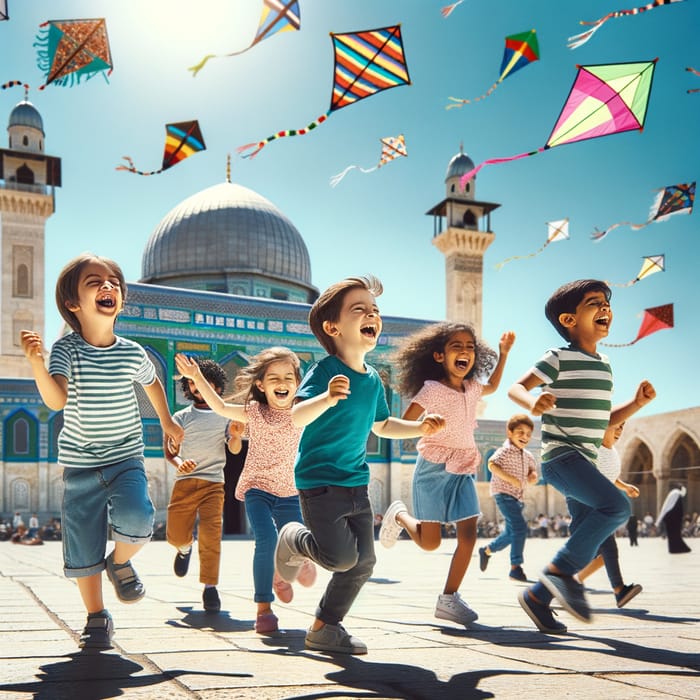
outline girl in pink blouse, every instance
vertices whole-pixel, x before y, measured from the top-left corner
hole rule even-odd
[[[249,438],[248,454],[235,493],[237,499],[244,501],[255,540],[253,573],[257,611],[255,630],[260,633],[269,633],[278,631],[278,617],[272,612],[273,590],[282,602],[291,602],[294,590],[290,584],[274,576],[274,554],[278,530],[289,521],[302,522],[298,494],[295,484],[293,466],[302,429],[292,423],[291,410],[296,390],[301,380],[300,363],[295,353],[284,347],[273,347],[264,350],[250,360],[249,365],[241,369],[235,380],[236,392],[234,398],[242,400],[241,404],[226,402],[214,392],[203,378],[195,361],[179,353],[175,358],[178,372],[192,380],[212,410],[234,421],[244,424]],[[300,584],[310,586],[315,582],[316,571],[313,563],[306,559],[298,577]]]
[[[512,331],[505,332],[500,339],[498,354],[477,337],[472,327],[466,324],[445,322],[431,325],[407,338],[395,357],[398,368],[398,392],[413,397],[402,418],[414,421],[425,413],[439,413],[445,417],[446,427],[442,432],[421,438],[417,445],[418,455],[413,482],[413,516],[409,514],[406,505],[400,501],[394,501],[385,512],[379,538],[384,547],[392,547],[404,527],[416,545],[425,550],[435,550],[440,544],[443,523],[456,523],[457,543],[443,592],[438,598],[434,616],[467,625],[479,617],[460,596],[458,592],[471,558],[477,535],[477,520],[480,512],[474,477],[481,460],[474,438],[477,408],[481,396],[495,392],[499,385],[507,356],[516,337]],[[487,380],[484,385],[477,379]]]

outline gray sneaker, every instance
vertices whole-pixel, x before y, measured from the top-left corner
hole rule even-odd
[[[305,639],[305,647],[308,649],[332,653],[336,653],[353,654],[358,655],[367,653],[367,646],[360,640],[355,637],[350,635],[341,624],[336,625],[326,624],[323,627],[315,631],[308,629]]]
[[[478,619],[478,614],[463,600],[458,592],[450,594],[442,594],[438,596],[435,612],[436,618],[449,620],[466,626]]]
[[[288,522],[280,529],[274,556],[275,568],[280,578],[289,583],[293,583],[297,577],[301,566],[306,561],[306,557],[302,556],[297,550],[295,544],[295,540],[297,533],[305,528],[300,522]]]
[[[592,619],[590,608],[584,594],[584,589],[582,584],[569,575],[555,574],[545,569],[540,576],[539,580],[566,611],[583,622],[590,623]]]

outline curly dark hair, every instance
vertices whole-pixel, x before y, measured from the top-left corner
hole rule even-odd
[[[392,357],[393,364],[399,368],[395,382],[396,390],[403,396],[412,397],[421,389],[426,380],[440,381],[445,375],[443,366],[434,359],[434,352],[443,353],[449,340],[456,332],[468,332],[475,340],[475,361],[466,378],[479,377],[488,377],[495,367],[498,359],[498,354],[483,341],[477,338],[474,328],[468,324],[453,322],[441,322],[427,326],[406,338]]]
[[[267,396],[257,387],[256,382],[263,379],[270,364],[277,361],[287,361],[291,363],[298,385],[301,381],[300,360],[296,354],[288,348],[280,346],[276,346],[265,349],[253,357],[248,364],[239,371],[234,382],[235,387],[234,400],[242,401],[247,406],[253,400],[261,404],[268,405]]]
[[[202,374],[206,381],[213,384],[218,393],[222,394],[225,388],[227,381],[227,377],[225,371],[218,363],[213,360],[199,357],[193,357],[194,361],[198,364]],[[185,397],[190,401],[196,401],[190,389],[189,379],[183,375],[180,380],[181,388]]]

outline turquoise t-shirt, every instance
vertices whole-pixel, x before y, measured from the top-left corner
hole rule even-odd
[[[369,469],[366,459],[366,445],[373,423],[387,419],[390,415],[382,382],[376,370],[367,364],[365,373],[357,373],[334,356],[328,356],[311,367],[297,390],[296,399],[304,401],[327,391],[329,379],[341,373],[350,379],[350,395],[325,411],[321,416],[304,428],[300,441],[295,464],[295,481],[298,489],[307,489],[330,485],[350,487],[366,485],[369,481]]]

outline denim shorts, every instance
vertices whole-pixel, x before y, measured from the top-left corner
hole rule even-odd
[[[154,517],[154,507],[150,499],[143,458],[137,457],[102,467],[90,468],[63,467],[64,492],[62,511],[62,534],[65,576],[76,578],[90,576],[105,569],[106,545],[110,527],[113,540],[135,544],[150,541]]]
[[[435,463],[425,459],[419,454],[416,464],[413,481],[413,515],[419,520],[444,523],[455,522],[479,516],[480,512],[478,497],[474,483],[474,475],[449,473],[445,469],[445,464]]]

